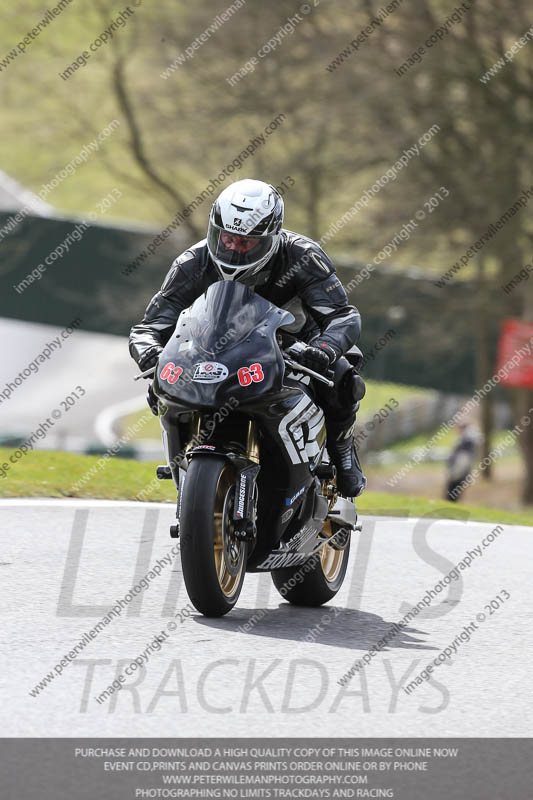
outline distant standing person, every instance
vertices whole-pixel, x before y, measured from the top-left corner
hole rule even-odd
[[[466,422],[458,423],[458,429],[459,439],[448,459],[447,464],[448,475],[447,476],[446,499],[453,502],[457,501],[463,493],[465,487],[461,485],[472,469],[477,447],[477,439],[474,433]]]

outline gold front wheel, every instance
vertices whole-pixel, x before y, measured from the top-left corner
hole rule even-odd
[[[220,587],[225,596],[231,599],[239,587],[245,564],[246,550],[246,543],[235,538],[234,531],[233,515],[235,499],[235,483],[234,472],[227,464],[225,469],[221,472],[217,487],[215,503],[213,548],[217,575]]]
[[[186,589],[193,605],[205,616],[218,617],[229,612],[238,600],[245,575],[248,544],[234,536],[233,515],[236,476],[232,465],[222,457],[204,454],[192,457],[186,473],[180,507],[180,522],[181,562]]]

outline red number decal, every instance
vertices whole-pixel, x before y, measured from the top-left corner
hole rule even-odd
[[[260,382],[265,378],[262,369],[262,365],[259,363],[255,363],[247,367],[243,367],[238,370],[238,379],[241,386],[248,386],[253,382]]]
[[[167,380],[169,384],[174,384],[178,379],[183,372],[183,368],[175,365],[171,361],[165,365],[162,371],[160,377],[163,380]]]
[[[249,369],[247,367],[243,367],[238,370],[238,378],[240,386],[249,386],[252,382],[252,376]]]
[[[262,365],[259,363],[254,363],[249,368],[252,375],[252,380],[256,382],[260,382],[264,379],[264,375],[262,369]]]

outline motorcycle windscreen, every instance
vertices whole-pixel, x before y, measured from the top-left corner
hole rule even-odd
[[[277,327],[282,324],[279,320],[283,314],[278,308],[240,282],[220,281],[210,286],[205,294],[198,298],[189,309],[187,316],[193,341],[208,354],[214,356],[223,349],[227,350],[239,344],[253,333],[262,327],[270,327],[269,322],[275,317]]]

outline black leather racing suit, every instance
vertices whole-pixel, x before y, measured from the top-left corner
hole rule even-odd
[[[345,358],[341,358],[358,340],[361,328],[360,314],[356,308],[348,304],[347,296],[330,260],[317,243],[299,234],[283,229],[278,250],[266,266],[250,278],[243,281],[259,294],[276,305],[288,309],[295,317],[295,322],[284,329],[296,339],[309,343],[318,337],[334,349],[338,357],[335,363],[335,385],[339,386],[343,375],[350,366]],[[140,323],[132,327],[129,346],[131,355],[142,369],[170,338],[180,313],[220,277],[211,259],[204,239],[188,249],[175,260],[159,292],[152,298]],[[348,438],[352,431],[359,402],[347,402],[338,391],[324,390],[324,384],[315,381],[318,401],[325,413],[328,436],[328,442]]]

